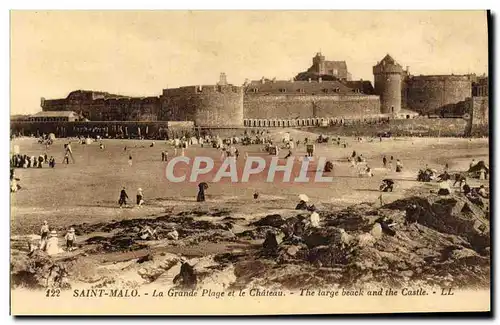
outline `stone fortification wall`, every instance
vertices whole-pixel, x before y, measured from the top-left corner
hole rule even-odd
[[[182,121],[194,121],[196,126],[206,127],[243,126],[243,97],[242,88],[230,85],[224,86],[194,86],[171,89],[164,89],[161,99],[161,108],[159,116],[161,120]]]
[[[149,139],[158,139],[171,138],[175,136],[189,135],[194,134],[194,122],[174,122],[170,121],[154,122],[126,121],[117,121],[113,122],[109,121],[71,122],[42,122],[20,121],[11,121],[11,133],[27,136],[33,135],[38,136],[45,134],[53,133],[58,137],[90,136],[94,137],[98,135],[105,138],[106,134],[112,138],[138,138],[139,136]]]
[[[319,95],[246,95],[243,104],[245,119],[298,119],[316,117],[345,117],[380,114],[380,101],[378,96],[362,95],[327,95],[323,96]]]
[[[307,130],[315,131],[326,134],[349,136],[376,136],[381,132],[390,132],[395,136],[405,136],[442,137],[460,137],[465,135],[467,120],[459,118],[426,118],[422,118],[395,120],[390,120],[384,123],[365,123],[359,122],[346,125],[338,125],[325,128],[316,128]]]
[[[73,111],[83,115],[86,118],[92,121],[156,121],[160,106],[160,102],[159,97],[129,97],[107,98],[95,98],[88,96],[69,96],[64,99],[46,100],[42,99],[41,106],[43,111]]]
[[[407,97],[405,101],[408,108],[424,114],[431,111],[436,111],[449,105],[453,105],[465,100],[472,95],[472,85],[469,76],[461,76],[446,75],[442,76],[413,76],[408,78],[405,82],[405,93]]]

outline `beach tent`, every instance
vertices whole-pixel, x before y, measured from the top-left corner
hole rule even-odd
[[[475,165],[469,168],[468,173],[470,177],[482,179],[487,179],[489,172],[490,174],[489,166],[485,164],[485,162],[481,160]],[[484,173],[481,172],[484,171]]]
[[[468,172],[473,172],[471,173],[478,172],[482,169],[489,173],[489,168],[482,159],[481,161],[469,168]]]

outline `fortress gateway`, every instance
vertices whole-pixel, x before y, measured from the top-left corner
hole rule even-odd
[[[385,118],[409,118],[417,115],[444,114],[460,116],[470,111],[474,105],[473,97],[483,97],[481,114],[487,119],[488,77],[478,78],[473,75],[413,76],[388,54],[373,67],[374,85],[365,80],[352,81],[345,61],[327,61],[320,52],[313,57],[311,67],[290,80],[263,79],[245,82],[242,86],[228,84],[225,73],[221,73],[219,82],[214,85],[200,85],[166,89],[157,97],[130,97],[103,92],[78,90],[72,92],[64,99],[41,100],[42,113],[33,116],[32,121],[57,121],[57,112],[75,112],[84,118],[91,121],[193,121],[195,126],[209,128],[252,126],[268,127],[289,126],[305,126],[347,120],[365,120]]]

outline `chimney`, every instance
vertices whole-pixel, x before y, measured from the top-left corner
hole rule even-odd
[[[264,84],[265,84],[265,79],[263,76],[261,79],[261,83]]]
[[[409,66],[406,66],[406,73],[409,74],[410,74]]]
[[[311,83],[311,78],[308,78],[308,82]]]
[[[322,83],[322,77],[319,77],[318,80],[319,83]]]

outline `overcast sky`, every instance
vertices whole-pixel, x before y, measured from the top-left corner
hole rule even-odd
[[[388,53],[403,66],[409,66],[412,74],[447,74],[486,73],[488,68],[488,51],[486,11],[413,12],[384,11],[266,11],[237,12],[231,11],[188,12],[184,11],[79,11],[27,12],[13,11],[11,15],[11,114],[33,113],[40,110],[40,96],[49,99],[66,97],[70,91],[80,89],[105,91],[127,95],[140,96],[160,95],[163,88],[202,84],[214,84],[218,80],[220,72],[226,72],[229,83],[242,84],[245,79],[259,79],[263,76],[271,78],[288,79],[308,68],[315,53],[321,50],[328,60],[345,60],[354,79],[373,80],[372,67]]]

